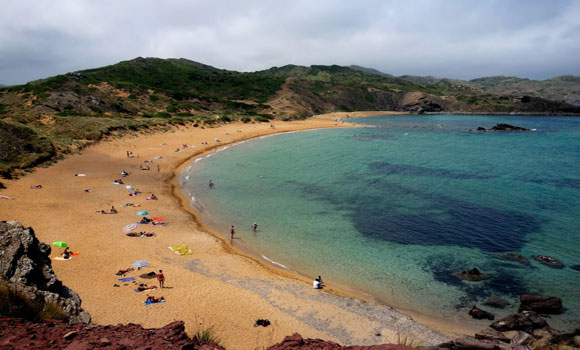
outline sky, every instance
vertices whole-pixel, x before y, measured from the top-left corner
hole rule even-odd
[[[410,74],[465,79],[496,75],[516,76],[534,79],[545,79],[564,74],[580,75],[580,0],[253,0],[219,1],[175,0],[2,0],[0,15],[0,85],[18,84],[72,71],[104,66],[139,57],[184,58],[225,69],[244,71],[255,71],[288,64],[306,65],[321,64],[356,65],[373,68],[395,75]]]

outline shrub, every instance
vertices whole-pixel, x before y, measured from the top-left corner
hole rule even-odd
[[[269,122],[271,121],[267,118],[262,116],[259,116],[255,118],[256,121],[261,122]]]
[[[251,122],[251,118],[249,117],[242,117],[241,120],[243,123],[247,123]]]
[[[159,112],[155,114],[154,117],[159,118],[171,118],[171,114],[170,114],[166,112]]]
[[[150,95],[149,98],[152,102],[155,102],[159,100],[159,97],[158,96],[153,94],[154,95]]]

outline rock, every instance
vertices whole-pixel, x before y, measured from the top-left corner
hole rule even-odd
[[[455,341],[455,350],[510,350],[509,344],[497,341],[484,340],[480,340],[468,338],[460,338]]]
[[[78,336],[78,332],[74,331],[72,331],[67,333],[62,337],[66,340],[71,340],[77,336]]]
[[[518,312],[527,311],[533,311],[539,313],[556,314],[560,314],[562,309],[562,301],[560,298],[548,296],[528,295],[520,295],[520,306]]]
[[[472,269],[468,270],[458,271],[454,273],[455,276],[460,278],[461,279],[471,281],[479,281],[484,280],[489,278],[489,275],[483,274],[475,267]]]
[[[512,340],[511,339],[505,335],[503,333],[490,328],[486,328],[486,329],[480,331],[475,334],[475,338],[477,339],[484,340],[484,339],[489,340],[495,340],[503,342],[508,343]]]
[[[50,258],[51,247],[38,241],[32,228],[24,228],[19,222],[12,222],[0,221],[0,279],[9,283],[10,287],[30,299],[34,308],[39,311],[43,309],[45,305],[50,304],[56,305],[66,318],[75,322],[90,322],[90,315],[81,309],[81,300],[79,296],[60,282],[53,271]]]
[[[491,128],[491,130],[496,131],[529,131],[530,129],[525,128],[504,123],[499,123],[497,124]]]
[[[559,260],[555,258],[548,256],[539,255],[535,255],[531,257],[537,261],[547,266],[554,268],[563,268],[565,267],[563,263]]]
[[[496,330],[501,332],[515,330],[520,330],[532,334],[535,329],[539,329],[548,326],[547,322],[542,318],[538,316],[535,312],[531,311],[525,311],[520,313],[511,315],[508,316],[491,324],[490,327]]]
[[[485,131],[487,130],[483,127],[479,127],[475,130],[480,131]]]
[[[279,343],[271,346],[266,350],[290,350],[294,349],[307,350],[414,350],[414,348],[408,346],[395,344],[386,344],[367,346],[341,346],[341,345],[331,341],[326,341],[319,339],[304,339],[300,334],[296,333],[291,336],[287,336]]]
[[[483,306],[484,305],[500,309],[502,309],[510,305],[510,302],[506,300],[499,297],[493,296],[487,299],[483,302]]]
[[[224,348],[214,343],[203,343],[192,340],[187,336],[183,322],[174,322],[163,327],[155,329],[145,329],[141,326],[136,324],[120,325],[106,327],[80,323],[72,324],[61,321],[51,321],[53,327],[47,328],[48,322],[35,323],[21,319],[5,318],[0,318],[0,349],[25,349],[36,350],[59,349],[142,349],[158,350],[173,349],[196,350],[224,350]],[[32,343],[27,335],[31,330],[37,335],[37,339]]]
[[[474,305],[470,311],[469,310],[469,315],[476,319],[485,319],[494,320],[495,316],[489,312],[482,310],[478,308]]]
[[[572,268],[570,269],[573,269],[579,271],[580,271],[580,265],[574,265],[570,267]]]
[[[506,260],[518,262],[524,265],[529,266],[530,264],[529,260],[520,254],[512,253],[497,253],[496,256],[498,257]]]

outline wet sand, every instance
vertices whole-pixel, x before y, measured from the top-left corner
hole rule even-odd
[[[0,220],[19,220],[24,226],[32,226],[40,240],[45,242],[66,241],[79,255],[68,261],[53,260],[53,267],[59,278],[82,297],[84,307],[98,324],[139,323],[146,327],[159,327],[175,320],[184,320],[189,334],[211,327],[227,349],[254,349],[270,346],[296,331],[306,337],[314,337],[336,341],[345,344],[373,344],[397,341],[402,335],[418,344],[427,345],[445,341],[446,337],[388,306],[377,304],[352,291],[331,286],[322,291],[312,289],[309,279],[276,268],[232,247],[229,240],[208,232],[196,217],[177,187],[176,174],[178,168],[200,154],[225,145],[272,133],[331,127],[351,127],[334,120],[350,116],[386,114],[382,112],[337,113],[315,117],[305,121],[273,122],[274,128],[267,124],[230,124],[214,128],[178,128],[167,132],[141,133],[99,143],[50,167],[39,170],[17,181],[3,181],[8,188],[0,193],[15,200],[0,200]],[[138,278],[141,273],[163,270],[167,288],[138,293],[134,291],[136,284],[119,282],[115,271],[127,268],[138,259],[146,259],[152,264],[139,271],[129,272],[125,277],[135,277],[138,282],[156,286],[157,280]],[[164,217],[168,224],[162,227],[140,226],[134,231],[147,230],[157,235],[149,238],[127,237],[121,229],[126,225],[137,222],[141,217],[135,214],[140,210],[150,211],[148,217]],[[438,319],[413,315],[418,320],[451,336],[474,332],[473,325],[453,324]],[[186,244],[194,254],[181,256],[175,254],[167,248],[177,244]],[[146,295],[163,296],[167,299],[165,303],[143,306]],[[273,324],[269,327],[253,327],[255,319],[268,318]],[[121,177],[122,169],[131,172],[122,185],[114,185],[113,180]],[[126,184],[144,192],[137,196],[129,196]],[[120,213],[104,215],[97,211],[110,209],[113,204]],[[123,203],[138,203],[141,207],[121,207]],[[62,249],[53,247],[52,257],[58,256]],[[42,183],[44,189],[34,190],[28,187]],[[145,200],[153,192],[159,200]],[[135,158],[127,158],[126,151],[132,151]],[[148,166],[151,170],[139,170],[140,166]]]

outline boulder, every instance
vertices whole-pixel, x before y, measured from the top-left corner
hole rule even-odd
[[[575,270],[580,271],[580,265],[574,265],[570,267],[572,268],[571,269]]]
[[[481,340],[495,340],[507,343],[510,343],[511,339],[505,335],[503,333],[490,328],[486,328],[486,329],[480,331],[476,333],[475,334],[475,338]]]
[[[495,316],[489,312],[483,310],[478,308],[474,305],[470,311],[469,310],[469,315],[476,319],[485,319],[494,320]]]
[[[539,255],[535,255],[531,257],[537,261],[547,266],[554,268],[563,268],[565,267],[563,263],[559,260],[555,258],[549,256]]]
[[[455,340],[455,350],[511,350],[510,345],[503,342],[498,341],[486,340],[481,340],[469,338],[460,338]]]
[[[76,293],[61,283],[54,273],[49,256],[51,252],[51,247],[38,241],[32,228],[26,228],[17,222],[0,221],[0,279],[6,282],[11,289],[27,297],[38,311],[51,304],[57,306],[67,319],[74,322],[90,322],[90,315],[81,308],[81,299]]]
[[[414,348],[408,346],[396,344],[386,344],[366,346],[342,346],[339,344],[331,341],[327,341],[319,339],[312,339],[310,338],[304,339],[300,334],[296,333],[286,337],[279,343],[271,346],[266,350],[291,350],[295,349],[306,350],[377,350],[414,350]]]
[[[479,281],[484,280],[489,278],[491,276],[482,273],[475,267],[472,269],[468,270],[458,271],[454,273],[455,276],[460,278],[461,279],[469,281]]]
[[[533,311],[538,313],[553,314],[560,314],[562,310],[562,300],[559,298],[550,296],[528,295],[520,295],[520,303],[519,312],[526,311]]]
[[[508,316],[491,324],[490,327],[498,331],[502,332],[506,331],[519,330],[527,333],[532,334],[535,329],[540,329],[548,326],[547,322],[536,313],[532,311],[524,311],[519,313]]]

